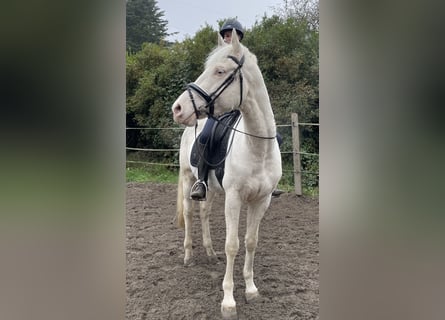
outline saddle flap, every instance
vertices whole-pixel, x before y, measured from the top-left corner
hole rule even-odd
[[[208,142],[206,146],[208,152],[205,152],[198,150],[197,142],[199,139],[200,135],[196,138],[192,148],[190,159],[191,166],[198,167],[199,158],[203,153],[208,155],[207,159],[203,159],[209,164],[209,170],[214,170],[220,184],[222,184],[222,180],[224,173],[224,169],[225,159],[227,152],[231,130],[231,128],[239,118],[240,114],[239,110],[235,110],[224,114],[217,118],[214,122]]]

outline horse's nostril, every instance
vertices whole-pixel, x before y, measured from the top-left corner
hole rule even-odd
[[[174,114],[178,114],[180,113],[182,109],[180,104],[178,104],[174,106],[173,111]]]

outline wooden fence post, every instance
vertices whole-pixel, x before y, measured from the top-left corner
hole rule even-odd
[[[292,113],[291,117],[292,125],[292,135],[293,155],[294,177],[294,181],[295,191],[297,195],[302,195],[301,176],[300,150],[299,130],[298,119],[298,114]]]

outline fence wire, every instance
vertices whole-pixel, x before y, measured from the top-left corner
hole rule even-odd
[[[155,152],[178,152],[181,150],[177,148],[169,149],[164,149],[142,148],[126,147],[126,151],[132,151]],[[164,163],[143,161],[133,160],[126,160],[127,163],[143,164],[148,165],[156,165],[170,167],[179,167],[179,164],[171,163]],[[152,128],[148,127],[127,127],[126,130],[184,130],[184,127],[170,127],[164,128],[156,127]],[[281,154],[298,154],[304,156],[318,157],[320,155],[316,153],[310,153],[302,151],[296,151],[298,152],[290,151],[280,151]],[[298,126],[319,126],[319,123],[298,123]],[[301,174],[316,175],[318,176],[318,172],[309,171],[301,170],[300,172]],[[292,124],[283,124],[275,126],[278,128],[287,127],[292,127]],[[295,173],[295,170],[291,170],[283,169],[282,172],[290,172]]]

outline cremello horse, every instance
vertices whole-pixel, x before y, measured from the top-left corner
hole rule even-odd
[[[258,290],[253,281],[253,267],[255,250],[257,246],[259,225],[261,220],[271,201],[271,195],[282,174],[280,150],[276,138],[276,126],[267,90],[255,56],[244,46],[239,41],[233,29],[232,44],[225,44],[218,34],[218,47],[208,56],[204,71],[194,83],[188,85],[187,90],[179,96],[172,107],[174,121],[187,126],[182,136],[180,152],[180,171],[178,188],[177,219],[180,226],[185,227],[185,238],[184,242],[185,254],[184,263],[188,265],[192,256],[192,242],[191,235],[193,208],[193,202],[190,198],[190,190],[197,177],[197,169],[190,166],[190,155],[195,136],[201,131],[208,114],[218,115],[238,108],[241,113],[241,119],[236,129],[232,129],[233,142],[225,161],[225,171],[221,187],[212,170],[209,175],[209,188],[206,201],[199,202],[203,236],[203,244],[209,256],[215,256],[210,236],[209,215],[214,195],[218,192],[225,192],[225,210],[226,232],[225,250],[226,256],[226,270],[223,282],[224,297],[220,307],[224,318],[236,318],[236,304],[233,294],[234,285],[233,280],[234,261],[239,249],[238,227],[240,211],[243,204],[247,204],[247,227],[245,237],[246,252],[243,273],[246,285],[245,295],[248,302],[259,295]]]

